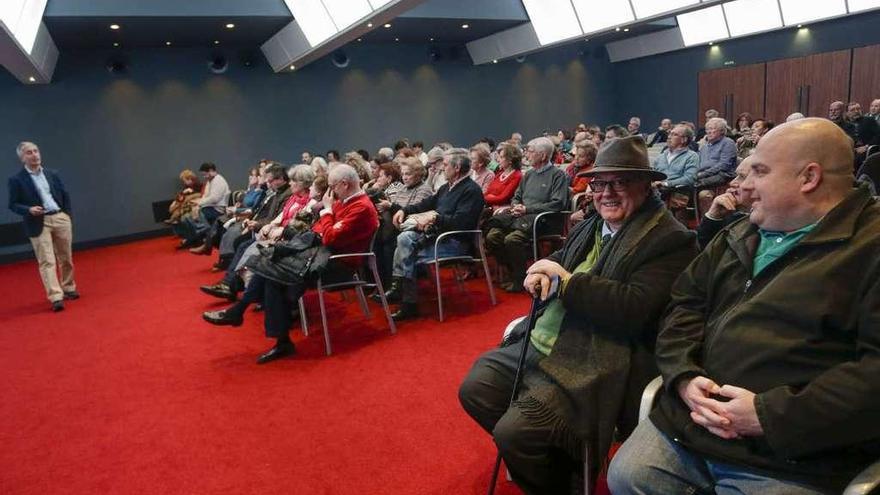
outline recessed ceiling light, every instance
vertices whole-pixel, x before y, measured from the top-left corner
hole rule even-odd
[[[396,37],[395,40],[397,42],[401,41],[400,40],[400,39]]]
[[[433,37],[428,40],[433,42],[434,40],[434,38]]]
[[[118,42],[114,42],[113,45],[115,47],[119,47],[120,45],[120,43]]]
[[[498,62],[498,60],[497,59],[493,59],[492,63],[495,64],[499,63]]]
[[[28,78],[29,82],[36,82],[36,81],[35,77],[31,76]]]
[[[291,65],[290,68],[291,71],[295,70],[295,65]]]
[[[220,43],[220,41],[218,40],[214,40],[214,45],[219,45]]]
[[[120,29],[120,25],[116,24],[111,24],[110,27],[111,30],[118,30]]]
[[[622,29],[619,27],[618,27],[614,29],[616,30],[614,31],[618,32]]]
[[[715,45],[714,44],[714,42],[709,42],[708,44],[711,46]]]
[[[362,38],[358,38],[357,40],[358,42],[362,42]]]
[[[631,31],[630,30],[629,28],[626,28],[622,31],[627,32]]]
[[[802,24],[798,24],[797,27],[798,28],[804,27],[803,26]]]
[[[462,24],[461,28],[463,29],[467,29],[469,28],[469,24]]]
[[[231,23],[228,23],[224,26],[228,29],[233,29],[235,28],[235,24]]]
[[[165,42],[166,46],[171,46],[172,42],[171,41],[167,41]]]
[[[367,24],[368,29],[369,28],[372,28],[373,26],[373,22],[372,24],[371,22]]]
[[[387,29],[387,28],[391,28],[391,24],[389,23],[385,23],[383,27]]]

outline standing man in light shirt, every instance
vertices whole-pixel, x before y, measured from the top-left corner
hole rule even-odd
[[[72,260],[72,225],[70,215],[70,198],[57,172],[42,167],[40,151],[35,143],[24,141],[15,148],[24,168],[8,179],[9,201],[9,209],[23,217],[23,225],[33,247],[44,287],[53,311],[57,312],[64,309],[63,299],[75,299],[79,298],[74,279],[74,268]],[[60,267],[61,277],[60,281],[55,267]]]

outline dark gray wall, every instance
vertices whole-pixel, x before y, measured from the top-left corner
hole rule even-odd
[[[880,12],[873,12],[807,26],[810,32],[801,33],[795,28],[719,43],[715,49],[705,46],[614,64],[615,93],[616,111],[613,117],[624,124],[631,115],[640,115],[644,129],[657,127],[661,118],[668,117],[674,121],[687,120],[695,121],[698,114],[698,75],[700,71],[723,67],[726,61],[742,65],[880,43]],[[862,102],[863,108],[869,102]]]
[[[460,60],[428,64],[425,45],[354,45],[348,50],[352,60],[348,69],[338,69],[323,59],[294,74],[274,74],[262,63],[246,69],[234,55],[228,73],[217,76],[206,70],[207,51],[178,49],[136,51],[128,54],[130,66],[128,76],[112,76],[104,68],[109,52],[62,53],[52,85],[24,86],[0,70],[0,151],[8,176],[20,167],[13,148],[21,140],[34,140],[41,148],[45,166],[59,169],[72,197],[75,216],[75,241],[85,242],[157,229],[152,217],[151,202],[171,197],[177,187],[176,176],[182,168],[197,168],[202,161],[214,161],[233,187],[242,187],[247,168],[263,156],[290,163],[305,149],[322,152],[332,147],[344,151],[364,147],[372,152],[403,136],[428,143],[444,140],[468,146],[482,136],[507,137],[514,129],[529,137],[546,128],[569,127],[580,121],[604,122],[612,117],[613,84],[609,62],[579,53],[576,47],[566,47],[531,56],[522,64],[511,61],[474,68],[465,54]],[[15,222],[20,218],[3,208],[0,223]],[[0,249],[0,255],[30,250],[29,245]],[[9,195],[4,188],[0,198],[5,207]]]

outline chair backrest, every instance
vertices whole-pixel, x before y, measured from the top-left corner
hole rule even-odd
[[[867,184],[872,189],[872,195],[876,195],[880,194],[880,153],[875,153],[866,159],[859,170],[856,175],[856,179],[858,182]]]

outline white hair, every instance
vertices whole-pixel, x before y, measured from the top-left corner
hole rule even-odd
[[[354,167],[344,163],[340,163],[331,169],[328,176],[328,182],[331,182],[331,178],[338,180],[346,180],[355,187],[359,189],[360,182],[360,178]]]
[[[291,167],[288,171],[288,176],[291,181],[296,182],[307,188],[311,186],[315,178],[316,174],[309,165],[304,164],[300,164]]]
[[[36,144],[32,142],[26,141],[22,141],[17,145],[16,150],[19,159],[23,159],[24,151],[25,147],[30,146],[28,145],[36,147]]]
[[[788,122],[805,118],[803,114],[799,112],[796,112],[791,114],[786,118],[786,122]]]
[[[318,168],[325,172],[329,171],[328,170],[329,166],[325,159],[319,156],[317,156],[312,159],[310,166],[317,174]]]
[[[727,123],[725,119],[718,117],[715,117],[708,119],[705,126],[706,128],[710,127],[722,129],[727,129]]]
[[[548,161],[552,157],[555,149],[555,146],[552,140],[546,137],[538,137],[533,139],[528,142],[527,147],[531,147],[535,151],[542,152]]]
[[[390,161],[394,158],[394,152],[391,148],[387,147],[383,147],[378,150],[377,155],[387,158],[389,162]]]

